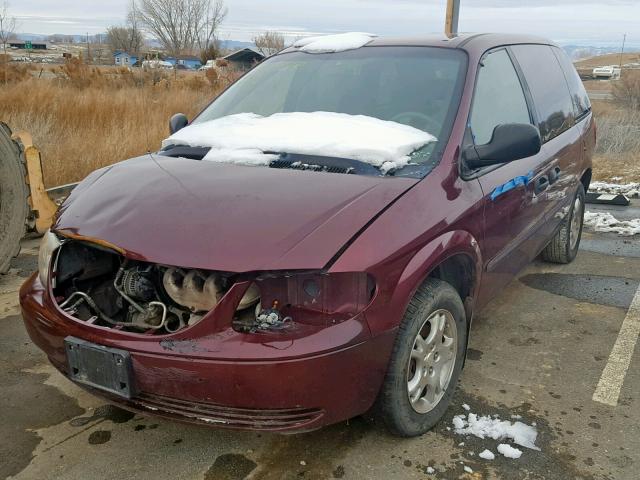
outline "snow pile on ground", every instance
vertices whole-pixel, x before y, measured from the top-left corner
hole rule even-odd
[[[371,42],[377,36],[372,34],[356,32],[345,33],[332,35],[309,37],[301,39],[294,43],[293,47],[307,53],[334,53],[361,48]]]
[[[486,460],[494,460],[495,458],[495,454],[491,451],[487,449],[483,450],[478,456]]]
[[[632,198],[640,198],[640,183],[619,184],[595,181],[589,185],[589,191],[599,193],[622,194]]]
[[[293,153],[343,158],[363,161],[379,168],[384,173],[394,168],[401,168],[409,162],[411,153],[436,139],[433,135],[410,126],[366,116],[327,112],[292,112],[275,114],[265,117],[251,113],[237,114],[187,126],[163,141],[163,147],[171,145],[183,145],[212,148],[203,160],[250,165],[267,165],[278,156],[269,153]]]
[[[507,444],[500,444],[497,448],[498,452],[502,454],[504,456],[508,458],[516,459],[521,457],[520,456],[522,455],[522,451]]]
[[[611,213],[605,212],[593,212],[585,211],[584,216],[584,224],[599,232],[613,232],[625,236],[631,236],[636,234],[640,234],[640,219],[624,220],[617,220]]]
[[[535,444],[537,436],[537,432],[536,428],[517,421],[513,423],[507,420],[502,420],[498,417],[484,416],[479,416],[473,413],[469,413],[465,418],[464,414],[453,417],[454,433],[462,435],[473,435],[482,439],[488,437],[496,440],[511,439],[515,443],[524,447],[535,450],[541,450]]]

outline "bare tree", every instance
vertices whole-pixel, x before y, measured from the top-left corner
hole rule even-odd
[[[139,15],[136,3],[132,0],[128,12],[126,26],[112,26],[107,29],[107,41],[115,52],[117,50],[125,51],[129,53],[138,54],[141,50],[144,43],[144,38],[140,28]]]
[[[141,21],[171,55],[177,55],[194,52],[197,48],[205,48],[215,41],[218,27],[226,15],[224,0],[139,0],[139,9],[138,14]]]
[[[0,4],[0,42],[3,46],[3,52],[6,59],[7,51],[7,43],[13,38],[16,28],[16,17],[10,16],[9,9],[9,4],[8,0],[3,0],[2,4]]]
[[[107,29],[107,41],[114,51],[119,50],[137,54],[141,49],[143,42],[141,31],[136,31],[128,27],[112,26]]]
[[[274,31],[267,31],[253,38],[253,41],[258,51],[266,57],[273,55],[284,49],[285,45],[285,41],[284,37],[281,33]]]
[[[223,0],[214,0],[213,3],[209,0],[207,7],[207,12],[201,30],[199,42],[200,50],[219,51],[218,31],[220,26],[226,17],[228,10]]]
[[[141,29],[139,11],[135,0],[131,0],[127,16],[127,27],[129,28],[131,36],[131,52],[138,54],[144,45],[144,37]]]

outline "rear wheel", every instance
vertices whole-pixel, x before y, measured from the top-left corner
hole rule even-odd
[[[444,281],[430,278],[417,291],[410,303],[399,330],[387,373],[376,406],[376,417],[384,423],[392,433],[402,436],[416,436],[424,433],[433,427],[444,414],[451,400],[462,367],[467,336],[467,325],[465,312],[461,299],[453,287]]]
[[[542,253],[543,260],[554,263],[566,264],[572,262],[576,257],[579,247],[582,232],[583,224],[585,200],[585,194],[584,187],[580,184],[570,208],[569,214],[565,216],[558,231],[551,241],[545,248]]]
[[[17,143],[11,139],[11,130],[4,124],[0,122],[0,252],[0,273],[4,273],[8,270],[11,259],[19,253],[20,242],[26,231],[26,224],[29,211],[28,202],[28,188],[26,182],[25,168],[21,151]]]

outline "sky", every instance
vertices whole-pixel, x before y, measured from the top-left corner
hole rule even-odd
[[[221,30],[220,39],[248,41],[257,34],[266,30],[276,30],[288,34],[292,39],[311,34],[353,31],[363,31],[384,35],[416,35],[443,31],[446,0],[225,0],[229,12]],[[584,45],[613,46],[621,43],[623,33],[627,34],[628,45],[640,46],[640,0],[461,0],[460,32],[507,32],[530,33],[548,37],[558,42]],[[18,19],[20,32],[43,34],[63,33],[68,34],[101,33],[110,25],[123,24],[129,0],[9,0],[11,13]]]

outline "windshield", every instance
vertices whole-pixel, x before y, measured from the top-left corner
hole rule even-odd
[[[408,125],[429,133],[438,138],[413,155],[412,162],[418,169],[409,165],[403,169],[407,175],[425,175],[439,159],[439,155],[447,140],[457,110],[466,68],[466,54],[457,50],[429,47],[367,47],[346,52],[322,54],[310,54],[299,52],[286,53],[268,59],[229,88],[194,120],[195,124],[239,113],[252,113],[264,116],[288,112],[330,112],[367,116]]]

